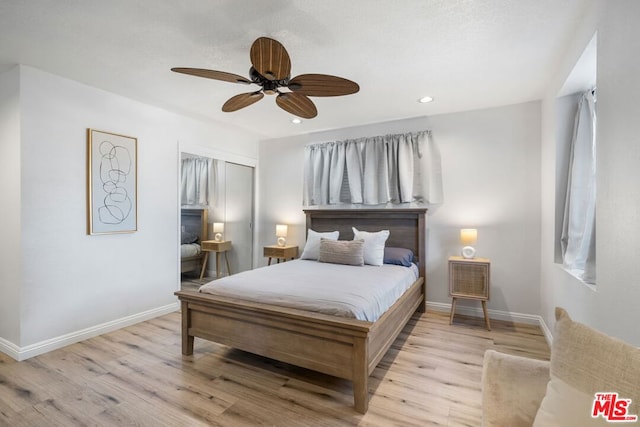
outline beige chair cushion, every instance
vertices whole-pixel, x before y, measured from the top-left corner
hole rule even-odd
[[[554,339],[551,350],[550,379],[545,396],[534,421],[534,427],[558,426],[569,427],[573,426],[612,425],[601,416],[592,419],[592,411],[595,394],[601,392],[617,392],[620,399],[632,399],[628,414],[638,415],[640,406],[640,349],[632,346],[620,340],[610,337],[572,320],[564,309],[557,308]]]
[[[549,362],[540,360],[497,352],[493,350],[486,350],[484,357],[482,380],[482,391],[483,427],[531,427],[537,411],[546,392],[546,387],[549,380]]]

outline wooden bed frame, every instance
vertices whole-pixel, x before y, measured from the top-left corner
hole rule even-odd
[[[421,276],[400,298],[397,302],[374,323],[270,305],[254,303],[232,298],[203,294],[193,291],[180,291],[175,293],[181,301],[182,323],[182,354],[193,355],[194,337],[199,337],[259,355],[353,381],[354,404],[356,411],[366,413],[368,406],[368,377],[416,310],[424,312],[426,291],[425,278],[425,209],[372,209],[328,210],[305,210],[307,217],[307,227],[317,231],[339,230],[341,239],[350,240],[353,236],[351,226],[366,231],[390,230],[390,236],[386,243],[388,247],[404,247],[413,250]]]
[[[183,208],[181,211],[181,225],[187,232],[197,234],[199,239],[198,243],[207,240],[208,214],[208,209],[199,209]],[[201,252],[200,254],[188,257],[181,258],[181,267],[180,272],[183,273],[196,270],[200,273],[204,256],[204,252]]]

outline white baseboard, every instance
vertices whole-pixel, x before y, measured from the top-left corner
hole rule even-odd
[[[535,315],[488,309],[488,314],[490,319],[502,320],[517,323],[534,324],[539,325],[542,329],[546,339],[549,341],[548,330],[541,316]],[[475,307],[456,305],[456,313],[474,317],[484,318],[484,314],[482,310],[481,306]],[[427,301],[427,308],[435,311],[451,313],[451,304],[447,303],[431,302]]]
[[[19,357],[20,349],[18,346],[11,342],[5,339],[0,337],[0,352],[2,352],[14,359],[16,360],[20,360]]]
[[[540,318],[540,326],[542,330],[548,344],[550,348],[551,347],[553,340],[553,336],[551,331],[544,321],[544,320],[541,316]]]
[[[178,302],[143,312],[74,332],[23,347],[20,347],[0,337],[0,350],[17,361],[21,361],[81,341],[125,327],[147,320],[167,314],[178,310],[180,306]]]

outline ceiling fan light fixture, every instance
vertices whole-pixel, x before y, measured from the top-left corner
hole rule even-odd
[[[232,83],[255,84],[262,87],[256,92],[245,93],[234,96],[225,102],[221,110],[225,112],[232,112],[249,106],[261,99],[266,95],[275,95],[277,105],[289,113],[304,119],[310,119],[317,116],[317,108],[309,96],[329,97],[353,94],[359,91],[359,85],[350,80],[335,76],[323,74],[304,74],[291,78],[291,63],[288,53],[282,44],[275,40],[265,37],[260,37],[253,42],[250,51],[251,66],[249,70],[250,79],[235,74],[222,71],[194,68],[177,67],[170,69],[174,72],[223,81]],[[283,88],[289,91],[279,91]]]
[[[418,100],[419,103],[429,103],[433,101],[434,100],[433,97],[427,96],[425,96],[419,99]]]
[[[293,118],[291,121],[291,123],[296,124],[301,124],[302,122],[303,121],[299,118]]]

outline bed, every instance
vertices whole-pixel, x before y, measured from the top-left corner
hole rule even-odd
[[[416,310],[424,312],[426,291],[425,278],[425,208],[413,209],[305,209],[307,228],[318,232],[339,231],[341,240],[353,239],[352,226],[364,231],[390,230],[390,235],[385,245],[412,249],[419,276],[392,306],[374,322],[340,317],[270,304],[253,302],[233,297],[206,294],[194,291],[176,291],[181,303],[182,325],[182,354],[193,355],[194,336],[270,358],[352,381],[355,411],[366,413],[368,406],[368,377]]]
[[[204,256],[200,244],[204,240],[207,235],[208,209],[195,209],[183,208],[181,211],[181,243],[180,245],[181,273],[189,272],[196,270],[200,272]]]

